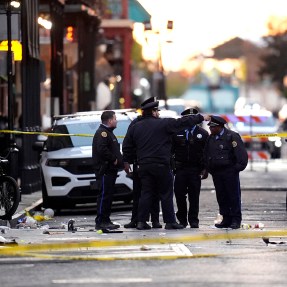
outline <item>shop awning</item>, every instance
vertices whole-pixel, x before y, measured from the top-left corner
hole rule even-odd
[[[128,5],[129,5],[128,7],[129,19],[135,22],[141,22],[139,23],[149,22],[151,17],[150,15],[144,8],[137,0],[129,0]]]

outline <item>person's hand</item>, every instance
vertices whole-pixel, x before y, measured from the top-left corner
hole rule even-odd
[[[125,162],[124,165],[124,169],[127,175],[128,174],[129,175],[131,171],[131,168],[129,163],[127,162]]]
[[[116,159],[113,164],[116,165],[117,165],[118,161],[117,159]]]
[[[205,121],[210,121],[211,120],[211,116],[209,115],[203,115]]]
[[[206,169],[204,169],[201,173],[201,179],[203,180],[207,178],[208,177],[208,173]]]

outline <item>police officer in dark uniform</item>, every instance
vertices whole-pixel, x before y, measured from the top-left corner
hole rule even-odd
[[[145,112],[145,118],[134,125],[129,129],[126,135],[126,143],[123,152],[128,154],[136,150],[136,155],[138,163],[138,171],[142,186],[141,195],[139,202],[137,229],[141,230],[152,228],[146,222],[148,219],[153,199],[159,196],[161,203],[163,215],[163,219],[165,223],[165,229],[182,229],[184,227],[176,222],[173,203],[173,177],[170,164],[171,152],[171,135],[185,127],[189,127],[202,122],[205,119],[209,119],[209,117],[204,117],[200,114],[178,119],[170,118],[159,119],[158,101],[155,101],[143,104],[142,108]]]
[[[184,129],[173,135],[172,140],[173,143],[172,148],[172,158],[174,162],[174,170],[175,174],[174,187],[174,191],[178,210],[177,211],[176,215],[181,225],[186,227],[189,223],[191,228],[199,228],[199,222],[198,216],[199,210],[199,200],[201,185],[201,179],[207,178],[208,174],[204,168],[203,153],[205,143],[209,135],[207,131],[198,125],[196,125]],[[198,110],[191,108],[181,112],[182,117],[198,114]],[[187,207],[186,195],[188,195],[189,205],[189,210]]]
[[[136,149],[134,152],[129,154],[130,153],[124,153],[124,166],[125,171],[128,175],[132,176],[133,182],[133,204],[131,221],[123,226],[126,228],[136,228],[138,220],[138,210],[139,200],[141,193],[141,184],[140,179],[138,173],[138,165],[136,157]],[[153,228],[163,228],[159,221],[159,213],[160,209],[159,204],[159,199],[158,197],[153,200],[151,211],[151,215],[150,213],[152,225]],[[129,128],[145,117],[145,113],[143,109],[142,114],[132,121]],[[152,97],[145,101],[144,104],[150,103],[156,100]],[[125,149],[126,137],[123,142],[123,149]],[[131,174],[131,169],[130,164],[133,164],[133,169]],[[141,108],[143,105],[141,103]]]
[[[214,225],[218,228],[227,228],[238,229],[241,225],[242,216],[241,209],[241,191],[240,186],[239,173],[245,169],[248,163],[248,155],[243,142],[239,134],[226,128],[225,127],[226,122],[222,117],[216,116],[211,116],[210,122],[208,123],[211,133],[207,141],[204,152],[205,162],[207,170],[212,176],[216,192],[217,201],[219,206],[219,211],[223,218],[222,222]]]
[[[97,216],[95,220],[96,224],[96,229],[116,229],[120,227],[120,225],[112,223],[110,219],[112,201],[113,197],[116,178],[119,169],[123,169],[123,162],[119,144],[116,137],[113,133],[113,131],[117,126],[117,121],[115,111],[104,111],[101,116],[101,120],[102,122],[95,134],[93,139],[92,150],[92,154],[95,170],[96,177],[101,183],[100,193],[97,200]]]

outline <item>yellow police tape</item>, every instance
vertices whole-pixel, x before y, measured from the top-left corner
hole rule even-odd
[[[26,135],[35,135],[52,136],[56,137],[63,136],[71,136],[88,137],[92,137],[95,135],[93,134],[80,134],[82,133],[76,134],[71,134],[57,133],[39,132],[29,132],[25,131],[7,130],[0,130],[0,133],[12,134],[16,134],[21,135],[21,134]],[[124,138],[124,136],[116,136],[119,138]]]
[[[34,135],[53,136],[55,137],[60,136],[71,136],[88,137],[92,137],[95,135],[91,134],[80,134],[82,133],[76,134],[70,134],[58,133],[38,132],[33,131],[33,132],[24,131],[8,130],[0,130],[0,133],[15,134],[22,135],[20,134],[27,135]],[[276,137],[280,137],[282,138],[287,137],[287,133],[272,133],[268,134],[264,134],[248,135],[243,135],[240,137],[245,138],[263,138]],[[119,138],[124,138],[124,136],[116,136]]]
[[[251,231],[236,232],[227,230],[223,233],[209,234],[201,234],[185,236],[175,237],[169,237],[147,238],[141,239],[119,240],[99,240],[76,242],[53,243],[45,244],[23,245],[18,246],[18,245],[0,249],[0,255],[19,255],[24,254],[28,252],[41,251],[66,250],[78,248],[91,248],[123,246],[139,245],[148,244],[166,244],[185,243],[205,241],[218,240],[226,240],[230,242],[236,239],[253,239],[258,238],[281,237],[287,237],[287,228],[286,230],[264,231],[263,230]]]

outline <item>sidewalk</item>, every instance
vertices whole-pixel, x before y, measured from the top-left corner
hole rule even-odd
[[[283,162],[282,163],[270,162],[268,165],[266,171],[266,163],[262,162],[263,163],[257,163],[253,165],[249,164],[247,168],[240,174],[241,186],[241,190],[268,191],[287,191],[287,183],[286,178],[287,164]],[[29,194],[22,194],[22,199],[17,210],[12,219],[12,224],[14,224],[19,218],[25,214],[25,208],[29,211],[38,208],[42,203],[42,195],[41,191],[39,191]],[[202,182],[202,190],[214,190],[214,186],[212,181],[212,177],[209,175],[207,179]],[[1,220],[0,223],[1,226]]]

